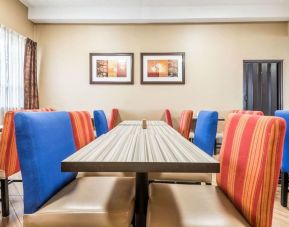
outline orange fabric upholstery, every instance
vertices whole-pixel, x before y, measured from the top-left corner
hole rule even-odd
[[[257,115],[264,116],[264,113],[262,111],[258,111],[244,110],[233,110],[232,113],[236,113],[245,114]]]
[[[114,109],[116,108],[112,109],[111,114],[110,116],[108,126],[110,131],[112,129],[117,125],[119,117],[119,113],[118,109]]]
[[[0,142],[0,170],[3,170],[5,173],[5,178],[7,178],[13,174],[17,172],[19,172],[20,169],[16,144],[15,129],[14,120],[14,116],[16,112],[26,112],[30,111],[37,112],[46,112],[55,111],[54,109],[48,108],[44,108],[42,109],[26,110],[22,110],[8,111],[5,115],[3,125],[2,134]]]
[[[229,198],[252,226],[261,227],[271,227],[274,200],[274,196],[276,191],[281,163],[282,151],[286,127],[283,119],[275,117],[268,117],[244,114],[230,114],[227,121],[225,130],[223,144],[220,153],[220,165],[221,167],[220,174],[217,174],[217,183],[222,190]]]
[[[95,136],[92,121],[89,112],[85,111],[72,111],[74,112],[69,112],[69,114],[72,126],[75,144],[77,149],[78,150],[86,145],[95,139]]]
[[[193,111],[189,110],[186,110],[181,113],[181,115],[179,125],[179,126],[178,130],[181,135],[186,138],[189,139],[189,135],[192,123]]]

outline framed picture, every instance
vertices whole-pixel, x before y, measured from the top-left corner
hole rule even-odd
[[[133,59],[134,57],[133,53],[90,53],[90,84],[133,84]]]
[[[141,53],[141,84],[185,84],[185,52],[176,52],[174,53]]]

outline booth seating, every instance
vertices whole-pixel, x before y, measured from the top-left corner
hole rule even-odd
[[[65,112],[55,112],[53,113],[17,113],[15,116],[16,138],[23,181],[24,197],[24,226],[27,227],[61,227],[68,226],[73,227],[86,226],[113,227],[117,226],[122,227],[129,227],[132,220],[134,205],[134,178],[100,177],[88,177],[76,178],[76,173],[61,172],[61,161],[73,154],[76,150],[69,113]]]
[[[147,227],[157,227],[162,226],[171,227],[218,226],[222,227],[241,226],[270,227],[272,223],[273,208],[275,192],[276,192],[281,162],[286,125],[284,120],[279,118],[244,114],[230,114],[228,118],[224,134],[224,139],[220,154],[220,172],[217,176],[217,186],[186,185],[176,184],[164,184],[152,183],[150,186],[147,222]]]
[[[10,179],[12,175],[17,174],[20,170],[16,145],[15,130],[14,117],[15,113],[20,112],[50,112],[55,110],[51,108],[41,108],[43,109],[22,110],[18,110],[10,111],[6,112],[4,119],[3,125],[2,134],[0,138],[0,170],[1,192],[2,216],[4,217],[9,216],[9,197],[8,184],[15,182],[21,182],[21,179]]]

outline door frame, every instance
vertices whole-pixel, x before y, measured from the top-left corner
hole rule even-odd
[[[284,60],[282,59],[263,59],[265,60],[260,59],[253,60],[253,59],[251,60],[243,60],[243,109],[246,109],[247,103],[244,96],[247,94],[247,88],[246,83],[247,85],[246,76],[246,72],[245,63],[277,63],[278,70],[277,79],[278,97],[278,105],[277,103],[278,109],[282,110],[283,108],[283,64]]]

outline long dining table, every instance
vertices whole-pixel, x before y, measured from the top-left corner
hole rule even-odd
[[[212,157],[208,155],[188,140],[183,137],[174,129],[162,121],[148,121],[145,130],[142,126],[142,121],[124,121],[107,133],[99,137],[60,163],[63,172],[132,172],[136,173],[135,208],[135,227],[146,227],[146,215],[148,200],[148,188],[149,184],[148,175],[149,172],[181,172],[204,173],[215,173],[219,172],[220,168],[219,162]]]

